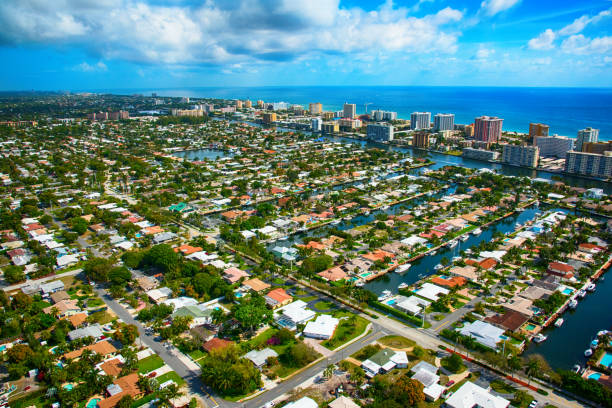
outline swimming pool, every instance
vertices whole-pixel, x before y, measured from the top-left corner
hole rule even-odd
[[[73,388],[73,384],[72,384],[68,383],[70,384],[66,384],[62,387],[66,390],[71,391]]]
[[[600,364],[604,366],[605,367],[610,367],[610,366],[612,363],[612,354],[607,352],[605,354],[600,361]]]
[[[594,373],[590,375],[589,374],[588,379],[599,380],[599,379],[601,376],[601,374],[599,373]]]
[[[392,305],[396,303],[396,299],[391,299],[385,303],[388,305]]]
[[[526,330],[531,331],[533,331],[536,327],[535,325],[530,323],[526,325]]]
[[[86,407],[89,408],[96,408],[98,404],[98,402],[102,399],[97,398],[93,398],[87,403]]]
[[[565,288],[562,293],[565,295],[570,295],[574,292],[573,290],[569,288]]]

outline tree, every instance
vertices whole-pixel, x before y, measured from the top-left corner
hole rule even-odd
[[[131,408],[131,407],[134,402],[133,398],[129,395],[124,395],[118,402],[116,406],[118,408]]]
[[[204,359],[201,365],[202,379],[204,383],[210,386],[216,391],[225,396],[229,396],[249,394],[263,385],[260,372],[250,361],[240,357],[239,350],[234,346],[230,346],[222,349],[212,351],[208,357]]]
[[[95,257],[88,260],[84,266],[84,270],[87,277],[92,280],[98,282],[104,282],[108,281],[108,275],[112,267],[112,261],[108,259],[104,258]]]
[[[397,380],[390,389],[390,397],[392,398],[403,406],[415,406],[416,404],[425,400],[425,396],[423,391],[424,387],[419,381],[412,379],[405,375]]]
[[[526,362],[525,367],[525,372],[527,375],[530,383],[531,378],[538,373],[541,369],[541,363],[539,359],[537,358],[531,358]]]
[[[164,388],[159,390],[157,394],[158,394],[158,401],[156,405],[161,408],[174,408],[173,400],[183,395],[183,394],[178,388],[175,384],[170,384]]]
[[[263,305],[254,304],[254,302],[250,301],[238,305],[235,311],[234,316],[241,324],[244,327],[248,327],[250,332],[252,333],[254,328],[258,326],[265,321],[269,314],[269,310]]]
[[[465,367],[461,358],[458,354],[452,353],[451,355],[443,359],[443,365],[450,371],[454,373],[458,373],[464,369]]]
[[[6,281],[11,284],[17,283],[25,280],[26,276],[21,267],[15,265],[11,265],[6,267],[4,271],[4,276]]]
[[[315,360],[316,360],[319,355],[312,347],[302,342],[298,342],[290,347],[280,356],[285,364],[294,367],[301,367],[305,366]]]
[[[334,366],[335,365],[331,364],[327,366],[323,372],[323,374],[324,378],[329,379],[333,376],[334,370]]]
[[[167,272],[174,269],[178,267],[180,260],[179,256],[174,251],[169,245],[165,244],[159,244],[149,249],[144,256],[143,261],[147,264],[161,269]]]
[[[131,280],[131,272],[124,266],[119,266],[121,267],[116,267],[110,270],[108,274],[108,278],[112,284],[117,285],[124,285]]]

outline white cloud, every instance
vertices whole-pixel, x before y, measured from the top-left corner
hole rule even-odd
[[[481,11],[490,16],[492,16],[509,9],[521,1],[519,0],[486,0],[481,3]]]
[[[117,59],[156,64],[227,64],[260,61],[293,60],[322,53],[367,53],[384,51],[453,53],[456,49],[459,33],[454,26],[464,16],[461,11],[447,7],[433,14],[419,18],[411,16],[408,9],[394,7],[391,1],[382,4],[377,10],[369,12],[357,7],[348,9],[339,7],[339,0],[280,0],[273,6],[266,0],[208,0],[197,6],[160,6],[148,4],[143,0],[56,0],[49,2],[38,0],[2,0],[0,4],[0,44],[43,44],[80,46],[90,53],[105,59]]]
[[[612,9],[608,9],[602,11],[593,17],[588,16],[584,15],[576,19],[570,24],[564,27],[558,31],[559,35],[564,36],[572,35],[579,33],[588,25],[592,23],[597,23],[602,19],[611,15],[612,15]]]
[[[85,72],[106,71],[108,69],[105,63],[101,61],[99,61],[99,62],[93,65],[91,65],[87,62],[83,62],[74,67],[74,70]]]
[[[490,56],[495,53],[495,50],[493,49],[488,49],[482,46],[481,46],[476,53],[476,58],[479,59],[486,59]]]
[[[538,37],[529,40],[528,45],[529,48],[535,50],[549,50],[555,47],[553,43],[556,37],[556,35],[554,31],[550,29],[546,29],[545,31],[541,33]]]
[[[581,34],[573,35],[564,40],[561,45],[561,50],[566,53],[582,55],[597,54],[606,54],[612,50],[612,36],[607,36],[595,38],[588,38]]]

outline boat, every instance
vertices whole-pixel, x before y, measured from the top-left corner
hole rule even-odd
[[[289,239],[289,237],[287,236],[283,236],[279,238],[280,241],[284,241]]]
[[[436,255],[437,254],[437,250],[435,250],[431,252],[430,255]]]
[[[595,339],[591,341],[590,348],[592,349],[596,349],[599,343],[599,340],[597,339]]]
[[[579,298],[583,298],[586,296],[587,292],[584,290],[580,290],[577,295]]]
[[[572,299],[569,304],[569,307],[572,309],[576,309],[577,305],[578,305],[578,301],[576,299]]]
[[[461,260],[463,258],[459,256],[456,256],[452,258],[452,262],[457,262]]]
[[[411,266],[411,264],[407,263],[405,264],[399,265],[398,267],[394,269],[394,272],[397,273],[403,273],[407,271]]]
[[[577,374],[580,373],[581,369],[581,366],[578,364],[577,364],[573,366],[573,372]]]
[[[441,264],[437,264],[434,268],[436,271],[439,270],[443,269],[445,267]]]
[[[592,292],[594,292],[596,288],[596,285],[594,283],[590,283],[587,287],[586,290]]]
[[[469,235],[467,234],[463,235],[462,235],[460,239],[462,239],[460,240],[464,242],[467,241],[469,239]]]
[[[584,356],[586,357],[590,357],[593,353],[594,352],[590,349],[588,349],[584,351]]]
[[[389,208],[389,206],[387,205],[385,205],[380,208],[383,210],[388,210]]]
[[[338,225],[341,221],[341,219],[336,219],[332,221],[331,224],[334,225]]]
[[[356,282],[355,285],[357,287],[363,287],[365,284],[366,283],[360,280]]]
[[[482,229],[481,228],[477,228],[473,230],[472,229],[472,234],[474,235],[478,235],[482,233]]]
[[[388,290],[384,290],[382,293],[382,295],[378,297],[378,301],[381,302],[387,299],[392,296],[392,292]]]
[[[557,327],[561,327],[564,322],[564,319],[562,318],[560,318],[556,320],[554,324]]]
[[[366,216],[369,216],[370,215],[370,211],[368,210],[366,210],[362,213]]]
[[[456,240],[452,240],[448,243],[448,246],[449,248],[453,248],[457,246],[457,242]]]
[[[540,343],[545,341],[547,338],[548,337],[540,333],[535,336],[534,336],[532,340],[536,343]]]
[[[403,282],[399,285],[398,284],[398,289],[404,289],[409,287],[409,285],[407,283]]]

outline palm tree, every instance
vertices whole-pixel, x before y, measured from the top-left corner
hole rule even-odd
[[[171,384],[166,387],[158,391],[158,396],[159,400],[158,401],[157,406],[161,408],[174,408],[173,402],[171,401],[185,394],[179,390],[175,384]]]
[[[530,358],[527,362],[524,367],[525,367],[525,373],[527,374],[528,378],[528,382],[529,384],[532,377],[532,376],[541,370],[541,361],[535,358]]]
[[[329,379],[332,377],[334,370],[334,365],[331,364],[327,366],[323,372],[323,376],[327,379]]]

